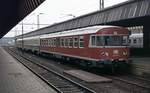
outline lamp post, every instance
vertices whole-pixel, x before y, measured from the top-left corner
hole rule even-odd
[[[37,16],[37,29],[41,28],[40,27],[40,21],[39,23],[40,19],[39,16],[44,13],[39,13]]]

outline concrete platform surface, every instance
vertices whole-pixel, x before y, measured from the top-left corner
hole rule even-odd
[[[101,82],[112,82],[112,80],[108,78],[101,76],[97,75],[87,72],[80,70],[66,70],[68,71],[64,71],[64,73],[72,76],[82,80],[86,82],[93,83],[95,83],[98,82],[96,83]]]
[[[58,93],[56,92],[40,79],[36,76],[20,63],[16,61],[13,57],[8,54],[4,49],[0,47],[0,93]]]

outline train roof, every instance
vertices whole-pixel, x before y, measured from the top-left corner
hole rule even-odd
[[[115,27],[120,28],[120,26],[116,26],[106,25],[96,25],[98,26],[93,26],[81,28],[70,30],[55,32],[50,32],[49,30],[49,34],[48,31],[45,29],[41,29],[38,30],[24,34],[23,36],[24,38],[28,38],[31,37],[29,38],[35,37],[40,35],[43,37],[41,38],[50,37],[54,37],[63,36],[78,35],[85,34],[96,33],[97,31],[102,29],[105,28]],[[22,38],[22,35],[20,35],[16,37],[16,38],[20,39],[18,38]],[[39,31],[40,30],[40,32],[41,32],[43,32],[39,34],[38,35]],[[47,33],[45,33],[46,31]],[[36,32],[37,31],[37,33]]]
[[[120,28],[117,26],[92,26],[90,27],[82,28],[71,30],[59,32],[47,34],[41,35],[41,38],[46,38],[57,37],[68,36],[77,35],[88,34],[95,33],[100,30],[106,28],[115,27]]]

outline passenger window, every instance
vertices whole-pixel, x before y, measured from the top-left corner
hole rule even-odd
[[[129,38],[128,43],[131,43],[131,39],[130,40]]]
[[[73,41],[73,45],[75,49],[76,48],[78,47],[78,37],[75,37]]]
[[[46,46],[48,46],[48,39],[46,39]]]
[[[69,46],[68,45],[68,39],[66,37],[65,42],[65,47]]]
[[[57,38],[56,41],[56,46],[59,47],[60,45],[60,38]]]
[[[73,45],[73,39],[71,38],[69,38],[69,47],[72,47]]]
[[[79,47],[82,48],[84,47],[84,38],[85,37],[81,36],[79,38]]]
[[[52,39],[50,39],[50,45],[52,48],[52,43],[53,43]]]

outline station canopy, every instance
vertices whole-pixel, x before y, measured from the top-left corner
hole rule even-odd
[[[43,2],[46,0],[1,0],[0,3],[0,38],[1,38],[10,30],[19,22],[30,13],[36,8]]]

